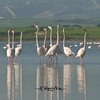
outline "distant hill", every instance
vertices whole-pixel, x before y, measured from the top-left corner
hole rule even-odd
[[[10,17],[19,18],[39,18],[56,19],[82,19],[86,18],[84,19],[93,18],[91,19],[99,18],[100,16],[100,0],[1,0],[0,3],[0,18],[4,17],[5,18],[12,18]]]

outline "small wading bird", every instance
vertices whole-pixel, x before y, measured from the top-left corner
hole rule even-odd
[[[84,29],[85,34],[84,37],[84,47],[80,48],[78,52],[77,53],[76,58],[79,57],[80,59],[80,64],[82,64],[82,60],[86,52],[86,30]]]
[[[64,27],[63,30],[63,47],[64,53],[67,57],[71,59],[72,62],[71,56],[76,54],[69,48],[70,47],[65,46],[65,38]],[[68,60],[67,58],[67,62],[68,64]]]
[[[18,57],[21,53],[22,49],[22,36],[23,34],[21,30],[20,39],[20,43],[16,45],[18,46],[15,47],[15,57]],[[15,58],[15,59],[16,59],[17,58]]]
[[[38,25],[33,25],[35,26],[37,30],[36,35],[36,43],[37,49],[37,53],[39,57],[39,63],[41,63],[41,56],[45,55],[45,51],[44,47],[39,45],[38,38],[38,34],[39,30]]]
[[[47,52],[45,56],[53,57],[52,58],[52,63],[54,63],[54,59],[53,61],[54,56],[56,56],[56,64],[58,64],[58,54],[61,54],[61,51],[59,47],[59,32],[58,34],[59,25],[57,25],[57,43],[51,46]]]

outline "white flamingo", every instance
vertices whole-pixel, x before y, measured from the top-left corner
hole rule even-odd
[[[41,56],[45,55],[45,50],[43,46],[39,46],[38,37],[38,32],[39,30],[38,25],[35,25],[35,26],[37,30],[36,35],[36,43],[37,49],[37,53],[39,56],[39,61],[41,64]]]
[[[20,43],[16,46],[15,51],[15,57],[17,57],[21,54],[22,48],[22,36],[23,34],[21,30],[20,39]]]
[[[50,47],[53,46],[52,37],[52,27],[50,26],[47,27],[50,29]]]
[[[9,46],[11,45],[10,38],[10,31],[12,30],[8,30],[8,44],[4,47],[2,48],[7,49],[6,52],[7,57],[9,62],[9,64],[12,59],[13,58],[12,53],[12,48]],[[12,35],[12,41],[13,39],[14,35],[13,37]]]
[[[77,53],[76,58],[79,57],[80,59],[80,64],[82,64],[82,60],[86,52],[86,30],[83,31],[85,31],[84,40],[84,47],[80,48],[78,52]]]
[[[6,51],[8,59],[12,57],[11,55],[11,51],[10,42],[10,30],[8,30],[8,44],[6,45],[7,49],[7,53]]]
[[[47,27],[50,29],[50,44],[48,48],[48,51],[52,45],[53,47],[52,38],[52,27],[50,26]],[[49,63],[52,61],[52,57],[50,56],[49,55],[46,61],[46,63],[50,62]],[[49,60],[50,60],[50,61],[49,62]]]
[[[2,48],[7,49],[6,53],[8,58],[11,58],[11,53],[10,40],[10,30],[8,30],[8,41],[7,45]]]
[[[46,46],[46,42],[47,34],[47,29],[45,28],[42,29],[45,31],[44,44],[42,46],[44,47],[45,53],[46,54],[49,48],[50,47]]]
[[[70,47],[65,46],[65,38],[64,27],[63,30],[63,47],[64,53],[68,58],[72,56],[72,55],[76,55],[75,54],[70,48]],[[67,62],[68,64],[68,60],[67,58]],[[72,62],[72,59],[71,60]]]
[[[56,56],[56,62],[58,65],[58,54],[62,53],[61,52],[60,48],[59,47],[59,34],[58,33],[59,25],[57,25],[57,43],[51,46],[45,56],[53,57]]]

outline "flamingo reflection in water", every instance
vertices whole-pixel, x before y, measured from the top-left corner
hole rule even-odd
[[[84,95],[84,100],[86,100],[86,74],[85,67],[82,65],[78,65],[76,66],[77,68],[77,73],[78,79],[77,77],[78,83],[79,88],[78,89],[79,93],[83,93]]]
[[[68,64],[67,64],[62,68],[64,68],[63,71],[63,89],[64,87],[63,96],[63,100],[70,99],[87,100],[86,99],[86,75],[84,66],[80,65],[73,66]]]
[[[42,75],[42,70],[41,69],[42,67],[40,63],[37,67],[36,76],[36,100],[40,100],[40,93],[39,89],[42,85],[42,81],[41,81],[43,76]]]
[[[22,65],[16,64],[11,64],[7,65],[7,96],[8,94],[7,98],[8,96],[8,100],[22,100]]]
[[[36,93],[36,100],[41,100],[43,97],[43,100],[53,100],[53,97],[55,96],[56,100],[60,100],[60,95],[59,97],[60,93],[59,91],[64,89],[60,88],[60,83],[59,74],[60,70],[59,72],[59,67],[57,66],[55,66],[51,64],[52,65],[44,64],[44,65],[40,66],[42,65],[38,65],[37,70],[37,75],[36,79],[37,77],[36,81],[37,79],[36,84],[36,90],[37,88]],[[44,96],[41,95],[41,92],[44,93]],[[53,95],[55,94],[57,95]]]
[[[64,87],[63,94],[63,100],[67,100],[67,95],[71,93],[71,84],[70,86],[71,82],[71,65],[67,64],[65,66],[64,64],[63,71],[63,89]]]

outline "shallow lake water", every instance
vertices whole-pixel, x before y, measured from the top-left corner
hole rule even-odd
[[[21,54],[18,59],[17,58],[18,62],[19,63],[9,64],[6,56],[6,52],[7,51],[2,48],[7,43],[0,42],[0,68],[0,100],[100,100],[100,48],[96,47],[99,45],[96,45],[92,44],[92,48],[90,49],[87,48],[86,54],[84,58],[83,59],[83,65],[79,65],[79,59],[76,59],[73,55],[72,57],[73,63],[69,61],[69,64],[66,64],[67,57],[63,54],[59,55],[58,62],[58,64],[54,64],[54,65],[45,63],[45,57],[42,57],[41,65],[39,62],[38,54],[37,56],[35,42],[23,42],[23,49]],[[81,47],[77,46],[79,47],[72,47],[72,50],[77,54],[77,50]],[[68,42],[68,47],[71,43],[73,46],[74,42]],[[59,43],[62,44],[62,42]]]

